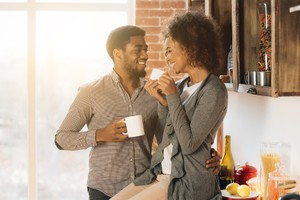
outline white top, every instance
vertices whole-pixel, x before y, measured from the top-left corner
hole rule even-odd
[[[171,158],[173,147],[173,145],[171,144],[164,149],[164,158],[162,162],[161,161],[162,169],[162,173],[165,174],[171,174]],[[187,84],[185,85],[182,93],[181,96],[180,96],[184,106],[188,101],[192,95],[196,90],[201,83],[202,82],[200,82],[188,87]]]

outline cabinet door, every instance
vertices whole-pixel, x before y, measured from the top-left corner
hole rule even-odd
[[[272,10],[274,10],[274,15],[272,15],[272,26],[273,30],[272,37],[272,44],[274,48],[272,56],[273,69],[272,94],[274,96],[283,96],[300,95],[300,7],[300,0],[272,0]]]
[[[233,90],[239,92],[248,92],[250,88],[255,88],[258,95],[270,96],[274,97],[283,96],[300,96],[300,13],[299,8],[300,4],[300,0],[269,0],[271,4],[271,43],[272,59],[271,86],[267,87],[249,85],[245,84],[245,74],[249,71],[258,71],[258,64],[259,22],[257,12],[257,6],[258,2],[264,2],[268,0],[190,0],[189,2],[190,8],[198,9],[197,5],[204,5],[206,14],[213,17],[220,24],[223,34],[223,42],[225,50],[229,50],[230,43],[232,44],[233,66]],[[224,60],[224,69],[222,74],[227,74],[227,61]]]
[[[250,87],[255,88],[259,95],[271,96],[275,97],[280,96],[285,96],[300,95],[300,16],[300,12],[290,12],[290,9],[300,5],[300,0],[270,0],[271,6],[271,27],[272,73],[271,72],[272,79],[270,87],[264,87],[248,85],[245,84],[244,76],[247,71],[258,71],[258,56],[259,26],[259,22],[257,14],[257,3],[266,0],[253,0],[249,1],[239,0],[232,0],[232,32],[234,75],[234,90],[241,92],[247,92]]]

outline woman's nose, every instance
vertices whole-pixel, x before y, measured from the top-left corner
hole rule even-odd
[[[165,61],[168,65],[170,61],[170,54],[169,54],[165,56]]]

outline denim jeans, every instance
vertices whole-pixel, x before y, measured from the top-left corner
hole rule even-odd
[[[110,198],[110,197],[101,192],[97,190],[92,188],[88,188],[89,198],[89,200],[109,200]]]

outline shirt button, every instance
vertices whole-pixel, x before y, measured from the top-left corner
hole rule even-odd
[[[131,157],[130,159],[131,163],[133,160]]]

